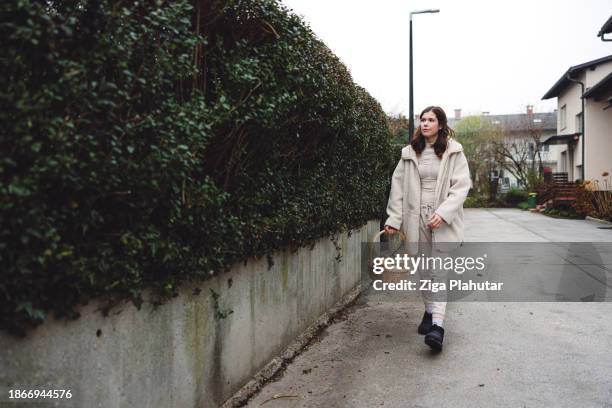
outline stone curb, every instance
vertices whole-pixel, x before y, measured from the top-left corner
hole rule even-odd
[[[612,225],[612,222],[611,222],[604,220],[589,216],[586,216],[586,220],[588,220],[604,224],[608,225]]]

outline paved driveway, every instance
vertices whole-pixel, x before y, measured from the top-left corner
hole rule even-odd
[[[448,304],[444,352],[433,355],[415,330],[423,311],[420,297],[408,295],[407,301],[390,300],[380,296],[364,295],[336,322],[327,328],[316,341],[290,364],[280,379],[269,384],[249,402],[248,407],[451,407],[612,407],[612,303],[548,302],[457,302]],[[583,241],[612,242],[612,230],[597,228],[603,225],[590,221],[557,219],[513,209],[467,209],[466,214],[466,241],[539,242],[556,242]]]

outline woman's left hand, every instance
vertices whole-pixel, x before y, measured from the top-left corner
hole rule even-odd
[[[445,221],[444,220],[441,216],[434,212],[431,216],[428,223],[428,227],[431,229],[436,229],[440,227]]]

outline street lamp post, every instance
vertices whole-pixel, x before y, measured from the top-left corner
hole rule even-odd
[[[412,138],[414,131],[414,119],[413,96],[413,51],[412,40],[413,36],[412,31],[412,18],[413,14],[437,13],[441,10],[438,9],[429,9],[423,10],[410,12],[410,18],[409,51],[409,68],[410,72],[409,83],[410,90],[409,91],[409,130],[408,141],[410,142]]]

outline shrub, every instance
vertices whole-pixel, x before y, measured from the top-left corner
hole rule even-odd
[[[472,196],[468,196],[465,201],[463,207],[466,208],[484,208],[489,207],[488,200],[486,196],[484,195],[476,195]]]
[[[526,202],[522,202],[518,203],[517,207],[523,210],[525,210],[529,209],[529,204]]]
[[[525,191],[512,188],[505,194],[503,199],[506,204],[513,207],[517,206],[519,202],[527,201],[528,197],[528,193]]]
[[[178,1],[169,2],[65,1],[42,2],[9,0],[0,6],[5,17],[0,27],[4,50],[0,59],[4,88],[0,96],[0,220],[0,264],[4,273],[0,286],[0,327],[17,332],[42,321],[50,311],[59,316],[75,317],[74,306],[96,296],[105,296],[109,305],[126,296],[138,305],[143,287],[157,288],[160,296],[172,296],[181,282],[207,277],[251,256],[261,257],[281,247],[298,247],[324,236],[358,227],[381,212],[394,163],[385,116],[379,104],[364,90],[354,84],[348,70],[303,23],[272,0]]]
[[[572,208],[560,208],[554,209],[550,208],[543,211],[542,213],[551,217],[556,218],[580,219],[584,219],[586,216],[576,213]]]
[[[600,218],[607,220],[612,220],[612,177],[609,172],[606,171],[601,174],[602,180],[594,180],[591,190],[593,194],[593,198],[595,203],[596,215]]]
[[[581,182],[576,188],[576,200],[572,203],[572,207],[575,211],[575,212],[584,216],[589,215],[594,217],[596,213],[595,206],[595,199],[593,195],[593,192],[589,190],[589,182]]]
[[[499,208],[504,208],[515,207],[513,206],[508,204],[505,200],[505,195],[498,195],[494,201],[490,203],[491,208],[492,207]]]

